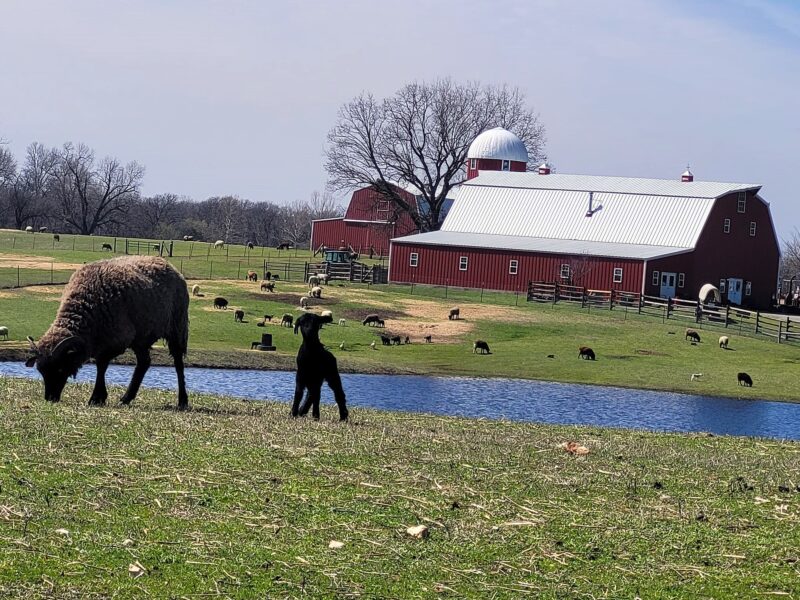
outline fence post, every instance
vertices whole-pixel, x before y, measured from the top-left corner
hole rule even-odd
[[[32,238],[32,249],[35,250],[35,242],[36,238],[35,233]]]
[[[213,261],[209,261],[209,279],[213,278],[212,277],[213,269]]]
[[[483,298],[485,282],[482,282],[482,285],[480,295],[480,300],[481,304],[483,302]]]
[[[518,306],[519,294],[519,290],[516,290],[515,295],[515,306]]]
[[[557,283],[554,284],[553,293],[553,300],[552,302],[554,306],[557,302],[559,290],[558,287],[559,287]]]
[[[17,271],[17,287],[20,287],[20,267],[18,264]]]
[[[74,252],[75,248],[75,244],[76,236],[73,236],[73,242],[72,249]]]
[[[725,320],[725,327],[727,328],[728,326],[730,310],[730,305],[727,305],[726,307]]]
[[[637,313],[640,314],[641,314],[643,304],[644,300],[644,295],[640,293],[639,297]]]
[[[54,264],[51,260],[51,270],[50,268],[51,279],[50,283],[53,284],[54,282]]]
[[[782,327],[783,323],[782,321],[778,321],[779,328],[778,330],[777,343],[779,344],[781,343],[782,331]]]
[[[760,319],[760,313],[761,312],[757,311],[756,312],[755,332],[757,334],[759,333]]]
[[[241,260],[238,261],[237,272],[237,280],[240,279],[241,261]]]
[[[113,250],[116,255],[117,247],[117,239],[115,236],[114,240],[114,244],[113,246],[114,250]]]

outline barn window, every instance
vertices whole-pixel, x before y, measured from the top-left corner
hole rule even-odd
[[[658,271],[653,271],[652,274],[652,279],[651,284],[655,286],[659,286],[660,276],[660,272]]]
[[[730,233],[731,220],[729,218],[725,218],[723,224],[723,232],[727,234],[728,233]]]
[[[569,279],[570,275],[570,268],[569,264],[561,264],[560,269],[560,277],[563,279]]]
[[[476,158],[475,160],[474,158],[470,160],[470,169],[475,170],[476,168]]]
[[[613,273],[613,283],[622,283],[623,275],[623,269],[621,268],[614,268]]]
[[[419,257],[418,253],[414,252],[415,253],[410,253],[410,261],[409,263],[410,267],[418,267]]]
[[[723,278],[721,278],[719,284],[719,289],[721,293],[725,293],[726,291],[726,286],[727,280]]]
[[[756,222],[750,222],[750,233],[749,233],[751,237],[755,237],[756,233]]]
[[[459,266],[459,270],[462,271],[467,271],[468,267],[468,257],[466,256],[462,256],[460,257]]]
[[[509,265],[509,274],[514,275],[518,274],[518,260],[510,260]]]
[[[746,207],[746,192],[739,192],[737,206],[737,213],[745,213]]]
[[[510,169],[510,161],[508,160],[503,160],[502,163],[502,170],[505,171],[509,171]]]
[[[752,291],[752,284],[750,281],[746,281],[745,284],[745,294],[746,296],[750,296]]]
[[[683,288],[685,285],[685,273],[679,273],[678,275],[678,279],[677,284],[679,288]]]

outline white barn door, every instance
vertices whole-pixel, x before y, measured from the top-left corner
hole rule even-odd
[[[738,278],[729,278],[728,281],[727,298],[730,303],[738,305],[741,305],[742,299],[743,280]]]

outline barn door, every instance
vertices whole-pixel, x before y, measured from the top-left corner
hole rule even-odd
[[[736,278],[729,278],[728,281],[727,298],[730,303],[740,305],[742,301],[742,296],[743,280]]]
[[[665,298],[671,298],[675,296],[676,284],[676,280],[677,276],[676,273],[662,272],[661,276],[660,297]]]

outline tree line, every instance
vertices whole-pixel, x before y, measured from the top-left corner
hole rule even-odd
[[[84,144],[65,143],[61,148],[49,148],[35,141],[28,146],[24,157],[18,161],[6,146],[0,145],[0,227],[19,229],[47,227],[52,232],[164,239],[174,239],[189,235],[196,240],[223,240],[229,243],[244,243],[250,241],[258,245],[271,246],[286,242],[300,247],[310,243],[311,220],[341,216],[342,210],[329,194],[314,192],[309,199],[281,205],[270,202],[256,202],[233,195],[217,196],[200,201],[170,193],[142,196],[141,189],[145,171],[143,166],[134,161],[124,164],[114,157],[97,158],[94,151]]]

